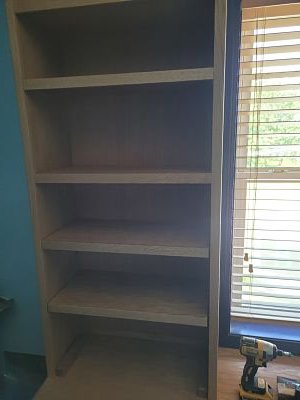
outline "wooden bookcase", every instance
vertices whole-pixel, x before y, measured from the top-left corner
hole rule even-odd
[[[224,65],[226,0],[33,0],[7,0],[7,6],[29,181],[43,316],[48,378],[35,398],[39,400],[95,399],[116,400],[168,400],[217,399],[217,372],[220,230]]]

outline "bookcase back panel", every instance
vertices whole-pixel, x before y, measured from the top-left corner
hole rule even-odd
[[[67,315],[51,313],[50,318],[52,319],[53,327],[59,334],[59,325],[65,326],[66,333],[69,331],[69,336],[73,335],[73,340],[86,335],[104,335],[108,334],[122,337],[134,337],[147,339],[156,341],[181,343],[190,344],[190,345],[201,349],[201,355],[205,360],[208,356],[208,332],[206,328],[164,323],[165,324],[147,321],[138,321],[127,319],[105,318],[95,318],[91,316]],[[63,352],[56,362],[56,367],[61,364]],[[64,351],[68,353],[68,347]]]
[[[36,207],[35,214],[36,212],[38,234],[40,239],[44,238],[53,232],[72,222],[76,217],[76,209],[74,201],[72,198],[71,188],[63,185],[38,185],[36,192]]]
[[[81,271],[110,272],[149,276],[159,279],[163,278],[174,279],[191,279],[199,281],[199,291],[201,287],[201,282],[205,282],[206,288],[209,281],[209,260],[196,258],[169,257],[163,256],[152,256],[125,254],[103,253],[76,252],[60,251],[45,251],[44,256],[44,271],[46,279],[45,290],[45,297],[47,302],[51,300],[59,291],[66,286],[73,276]]]
[[[72,164],[72,157],[69,131],[67,128],[68,124],[65,118],[66,115],[61,102],[44,93],[37,96],[26,96],[26,102],[29,118],[29,128],[31,141],[33,164],[36,171],[45,171],[57,168],[67,167]]]
[[[114,221],[168,224],[184,226],[199,227],[198,231],[204,236],[209,236],[210,206],[210,185],[190,185],[186,186],[178,185],[96,185],[83,184],[85,185],[39,185],[39,193],[41,220],[42,237],[58,229],[63,225],[69,223],[73,220],[90,219]],[[47,227],[50,228],[47,233]]]
[[[122,336],[141,337],[169,342],[175,341],[194,344],[196,346],[201,348],[203,357],[208,357],[207,350],[208,334],[207,330],[200,327],[195,327],[172,324],[160,324],[152,322],[137,321],[122,319],[117,320],[117,319],[104,318],[98,319],[91,317],[81,317],[82,329],[82,334],[98,334],[113,333]],[[81,320],[77,316],[76,320]]]
[[[148,276],[177,277],[177,278],[186,277],[197,279],[208,282],[209,272],[209,260],[196,258],[169,257],[163,256],[151,256],[122,254],[92,253],[80,252],[82,253],[77,253],[74,263],[74,270],[79,269],[86,269],[98,271],[107,271],[124,272],[138,274],[144,274]]]
[[[201,224],[201,228],[209,225],[210,214],[209,209],[210,205],[209,186],[200,187],[196,185],[190,185],[185,187],[174,185],[167,187],[160,185],[109,185],[105,187],[106,185],[85,187],[81,185],[75,186],[77,212],[80,218],[88,219],[92,218],[110,220],[117,220],[166,223],[183,224]]]
[[[62,167],[66,165],[117,168],[155,169],[164,168],[192,168],[210,172],[211,166],[212,98],[212,84],[209,80],[204,82],[107,88],[75,89],[68,91],[61,90],[31,94],[28,97],[29,112],[36,117],[31,119],[31,133],[33,141],[36,168],[38,172]]]
[[[94,6],[42,11],[29,13],[19,16],[19,24],[22,52],[24,56],[24,73],[26,78],[82,75],[174,69],[205,67],[213,67],[214,14],[213,1],[207,0],[162,0],[158,2],[148,0]]]

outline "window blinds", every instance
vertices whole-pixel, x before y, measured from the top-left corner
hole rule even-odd
[[[232,288],[231,312],[232,316],[252,317],[300,322],[300,4],[243,9],[240,58],[239,100],[233,220]]]

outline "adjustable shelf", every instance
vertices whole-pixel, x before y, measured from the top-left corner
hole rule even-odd
[[[177,344],[153,342],[147,340],[100,336],[94,336],[86,338],[79,351],[75,343],[75,354],[70,354],[74,362],[64,377],[48,378],[43,386],[37,394],[36,399],[45,400],[51,399],[60,400],[70,399],[79,400],[86,398],[90,400],[107,399],[151,400],[155,399],[190,400],[203,400],[207,398],[206,367],[207,360],[206,355],[198,349],[191,346],[185,346]],[[60,363],[69,365],[70,361],[65,362],[64,357]],[[73,351],[71,346],[69,353]],[[67,352],[65,358],[69,357]]]
[[[89,271],[78,273],[48,304],[48,311],[55,313],[82,315],[101,317],[118,318],[186,325],[203,327],[207,327],[207,289],[203,286],[199,288],[199,284],[187,279],[183,281],[166,279],[122,273],[108,273]]]
[[[39,90],[64,89],[73,88],[98,87],[132,85],[158,84],[163,83],[185,82],[192,81],[210,80],[213,79],[213,68],[199,68],[197,69],[190,69],[142,72],[117,74],[95,75],[68,77],[47,78],[33,79],[28,79],[24,81],[24,90],[28,91]]]
[[[207,172],[201,172],[194,170],[173,170],[163,169],[159,170],[125,169],[86,167],[70,167],[51,171],[38,173],[35,176],[35,182],[40,184],[61,183],[79,184],[83,183],[88,184],[211,184],[211,173]]]
[[[42,240],[42,248],[46,250],[54,250],[77,251],[132,254],[158,255],[208,258],[209,252],[207,237],[197,228],[164,224],[130,223],[114,221],[104,221],[84,220],[74,222],[58,230]]]

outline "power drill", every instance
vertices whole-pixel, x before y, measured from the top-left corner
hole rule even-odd
[[[266,341],[249,337],[242,337],[240,344],[240,353],[247,358],[243,371],[240,388],[240,398],[243,400],[273,400],[273,393],[271,388],[263,378],[255,376],[259,367],[267,367],[267,363],[279,356],[286,356],[291,357],[292,353],[279,350],[276,345]]]

